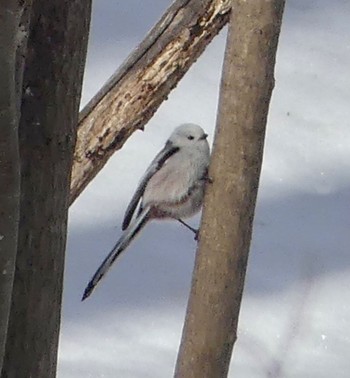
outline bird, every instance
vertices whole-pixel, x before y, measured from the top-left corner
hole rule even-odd
[[[202,205],[206,183],[211,180],[208,177],[208,168],[210,157],[210,149],[207,139],[208,135],[198,124],[187,123],[176,127],[165,144],[164,148],[157,154],[142,177],[132,198],[126,210],[122,226],[122,235],[97,270],[86,287],[82,297],[82,301],[89,297],[98,283],[105,275],[117,258],[129,245],[146,224],[153,219],[173,219],[177,220],[190,229],[195,232],[197,231],[185,223],[182,219],[190,217],[197,213]]]

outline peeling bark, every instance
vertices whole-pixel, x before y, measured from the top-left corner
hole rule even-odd
[[[71,203],[75,200],[88,184],[102,168],[114,152],[122,147],[129,136],[138,129],[142,129],[168,95],[214,37],[227,22],[230,8],[228,0],[177,0],[168,10],[143,41],[122,66],[81,112],[72,174],[71,193]]]

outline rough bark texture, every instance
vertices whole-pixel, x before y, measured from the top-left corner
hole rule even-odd
[[[90,0],[34,0],[33,5],[27,57],[23,81],[24,87],[20,125],[20,150],[22,166],[20,224],[13,296],[2,377],[11,378],[24,377],[47,378],[55,376],[56,366],[66,231],[66,226],[71,168],[84,63],[85,59],[90,13]]]
[[[252,225],[262,159],[265,129],[269,103],[274,83],[274,72],[275,56],[284,4],[282,0],[234,0],[225,56],[216,133],[209,176],[213,178],[213,183],[208,185],[205,201],[199,244],[183,336],[175,373],[176,378],[221,378],[227,376],[233,346],[236,339],[237,326],[252,230]]]
[[[22,21],[31,5],[29,1],[6,0],[0,3],[0,81],[1,85],[0,96],[0,216],[0,371],[1,373],[4,353],[13,282],[15,262],[17,251],[17,244],[20,197],[20,164],[18,134],[18,127],[20,112],[19,102],[21,95],[22,83],[23,61],[22,55],[25,51],[26,44],[25,39],[26,23]]]
[[[71,188],[71,202],[73,202],[116,150],[120,149],[131,134],[144,126],[177,83],[227,21],[230,8],[230,0],[177,0],[168,10],[146,38],[124,64],[81,112],[76,149],[75,149]]]

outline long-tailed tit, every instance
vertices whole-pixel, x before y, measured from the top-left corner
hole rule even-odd
[[[197,213],[201,208],[207,176],[210,152],[206,134],[200,126],[188,123],[178,126],[173,132],[163,148],[156,156],[140,181],[136,191],[127,208],[122,226],[123,234],[98,269],[86,287],[82,299],[89,297],[97,284],[107,272],[115,260],[126,248],[149,220],[171,218],[179,220],[184,224],[181,218],[187,218]],[[136,217],[134,214],[139,205]]]

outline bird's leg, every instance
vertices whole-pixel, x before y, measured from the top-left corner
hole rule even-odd
[[[177,220],[183,225],[194,233],[196,234],[198,231],[198,230],[192,227],[183,221],[182,219],[178,218]]]
[[[195,240],[198,240],[198,236],[199,230],[194,228],[190,226],[181,219],[179,217],[177,220],[183,225],[190,230],[195,234]]]

